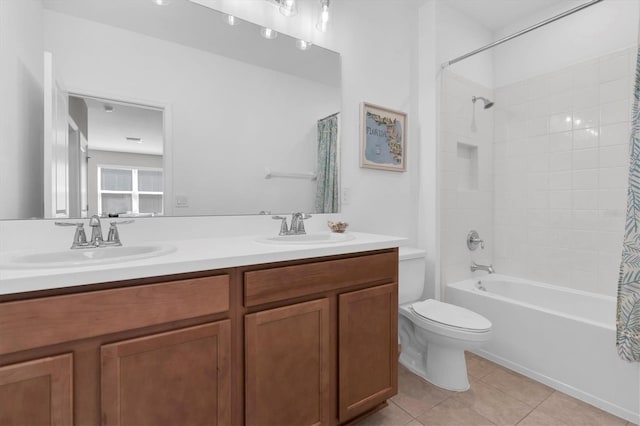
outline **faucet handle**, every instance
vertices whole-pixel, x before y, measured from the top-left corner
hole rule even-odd
[[[473,230],[472,230],[468,233],[467,238],[467,246],[469,250],[476,250],[478,246],[479,244],[482,250],[483,248],[484,250],[484,240],[479,238],[479,235],[477,231]]]
[[[290,234],[289,233],[287,222],[287,218],[284,216],[272,216],[272,219],[277,220],[281,220],[281,228],[279,234],[281,236],[286,235]]]
[[[65,227],[74,226],[76,227],[72,244],[71,249],[75,249],[85,247],[88,245],[84,228],[84,222],[63,222],[57,221],[53,223],[57,226],[61,226]]]
[[[135,222],[132,218],[131,220],[115,221],[111,221],[107,236],[106,245],[117,246],[121,246],[122,244],[119,237],[119,233],[116,225],[121,225],[134,223]]]

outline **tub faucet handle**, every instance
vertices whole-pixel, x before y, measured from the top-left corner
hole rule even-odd
[[[479,238],[479,235],[477,231],[473,230],[472,230],[468,233],[467,238],[467,247],[472,251],[477,249],[478,245],[480,245],[481,249],[484,249],[484,240]]]

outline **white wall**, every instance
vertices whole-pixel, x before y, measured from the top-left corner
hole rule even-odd
[[[620,49],[635,45],[637,41],[640,2],[636,0],[606,0],[504,44],[494,49],[495,67],[495,87],[500,87],[587,60],[596,58]],[[496,34],[496,38],[501,38],[566,10],[568,5],[561,3],[560,5],[530,16],[523,20],[513,23]]]
[[[38,30],[42,22],[42,5],[40,1],[2,0],[0,4],[0,81],[0,150],[0,181],[3,187],[11,186],[12,190],[3,191],[0,206],[0,218],[31,217],[42,217],[43,211],[43,95],[42,89],[43,75],[42,32]]]
[[[437,18],[435,22],[438,40],[437,47],[437,55],[438,64],[442,64],[490,43],[494,41],[492,31],[478,23],[461,11],[447,4],[446,0],[436,0],[436,6]],[[484,52],[471,57],[452,65],[446,68],[469,80],[484,86],[490,88],[494,87],[493,65],[494,59],[494,51],[490,49]]]
[[[350,229],[409,237],[408,245],[416,245],[418,236],[418,197],[420,181],[419,159],[423,154],[420,146],[418,105],[415,95],[418,89],[416,69],[417,30],[416,7],[414,2],[396,2],[391,9],[387,1],[351,0],[332,3],[334,18],[330,35],[331,46],[342,55],[342,153],[342,186],[351,190],[351,202],[342,209],[344,218],[351,223]],[[359,168],[360,119],[359,108],[364,101],[402,111],[408,112],[407,155],[407,171],[403,173]]]
[[[46,48],[54,53],[65,85],[73,92],[152,104],[164,104],[170,107],[170,124],[172,143],[165,155],[169,176],[173,176],[167,187],[170,208],[173,195],[187,197],[188,207],[166,210],[168,214],[191,215],[204,214],[257,213],[261,210],[312,211],[315,194],[315,181],[305,180],[264,179],[265,168],[287,172],[311,172],[315,170],[316,145],[316,120],[339,110],[339,89],[324,85],[157,39],[53,12],[45,11]],[[255,98],[271,100],[272,108],[266,108],[264,102],[254,102]],[[280,113],[286,108],[289,112],[286,117]]]

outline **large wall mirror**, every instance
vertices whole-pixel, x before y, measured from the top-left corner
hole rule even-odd
[[[230,25],[226,15],[188,0],[171,0],[160,6],[158,0],[1,0],[0,21],[8,26],[0,31],[0,57],[12,59],[11,71],[0,78],[17,79],[1,83],[16,92],[18,112],[4,113],[14,107],[0,100],[1,115],[16,119],[0,122],[3,151],[14,158],[4,158],[16,179],[2,178],[0,186],[6,201],[22,208],[0,208],[0,219],[83,217],[94,214],[129,216],[165,215],[169,216],[338,211],[338,120],[341,97],[340,55],[315,45],[303,51],[295,39],[281,33],[274,40],[261,37],[259,26],[236,19],[237,25]],[[38,54],[42,63],[27,63]],[[32,145],[30,149],[5,146]],[[41,77],[35,70],[42,65]]]

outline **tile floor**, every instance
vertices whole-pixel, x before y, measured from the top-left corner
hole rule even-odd
[[[601,426],[610,425],[631,426],[631,423],[596,408],[473,354],[467,353],[467,364],[471,389],[465,392],[452,392],[443,390],[423,380],[400,365],[399,370],[399,392],[389,402],[388,407],[361,421],[357,426],[423,426],[440,425],[463,426],[496,425],[542,426],[547,425],[559,426],[564,425],[588,425]]]

